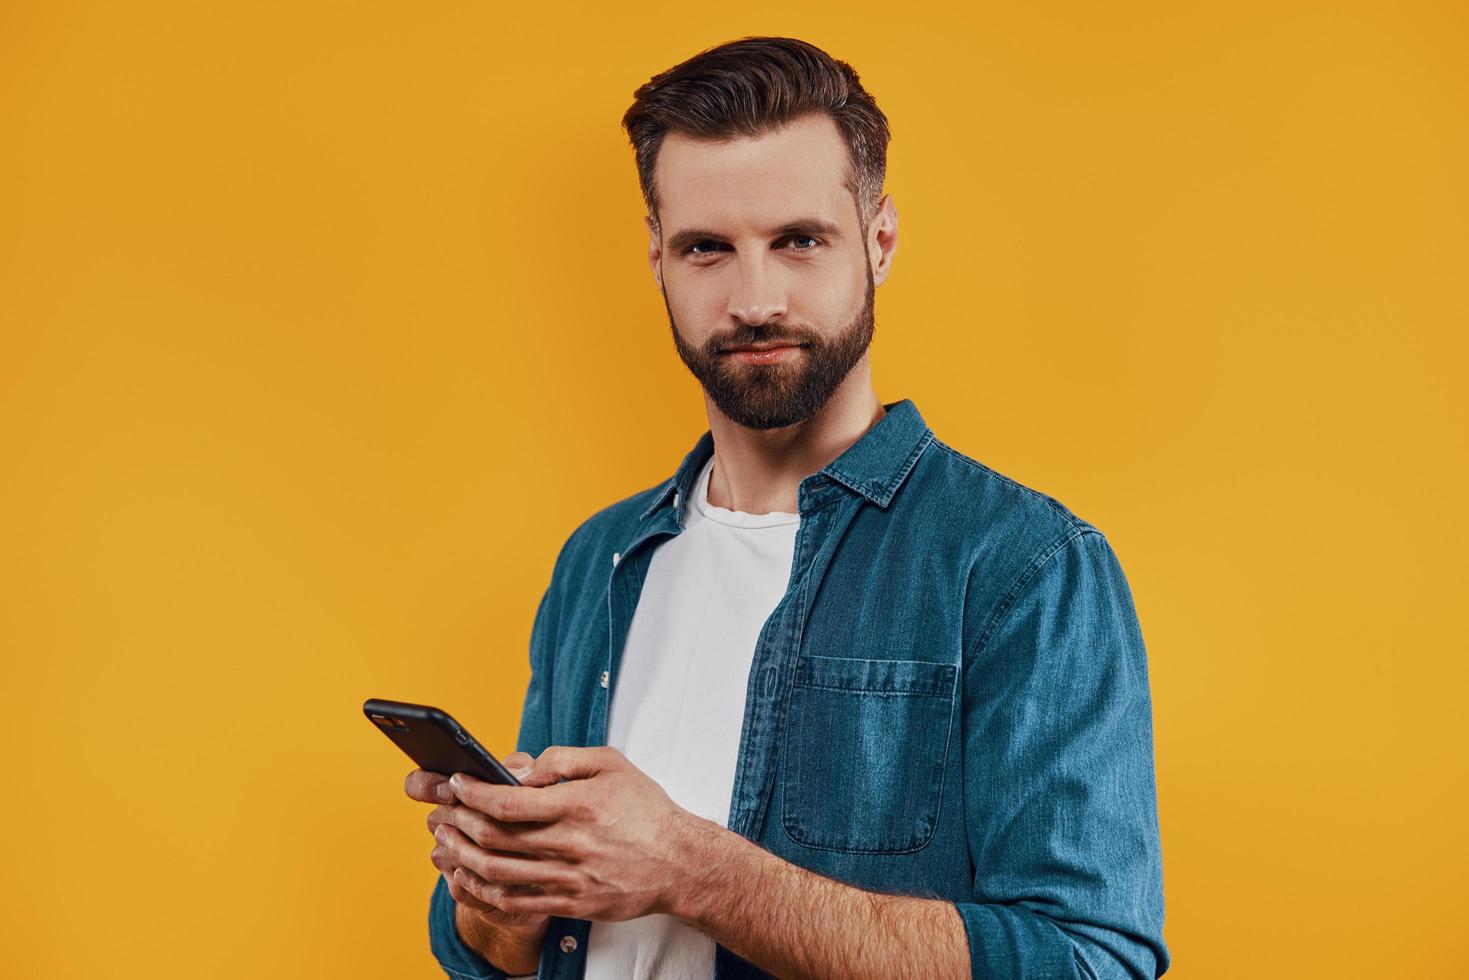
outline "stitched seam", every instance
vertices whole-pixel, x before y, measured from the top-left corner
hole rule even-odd
[[[927,847],[935,837],[942,819],[949,760],[954,748],[954,729],[956,713],[962,711],[959,694],[960,675],[956,670],[947,697],[951,704],[946,731],[944,756],[939,767],[940,774],[937,806],[927,835],[912,845],[901,848],[865,848],[842,845],[826,845],[810,841],[810,832],[802,825],[799,829],[806,838],[797,837],[783,802],[781,817],[782,828],[788,839],[805,848],[841,853],[885,855],[904,855],[914,853]],[[925,692],[886,692],[863,690],[862,694],[884,695],[899,694],[945,698],[944,694],[932,694]],[[782,769],[783,794],[789,785],[789,772]],[[818,688],[852,693],[853,688]],[[808,685],[801,684],[801,689],[807,689]]]
[[[870,498],[882,498],[874,501],[885,507],[889,503],[896,488],[916,464],[919,457],[930,442],[935,441],[933,430],[925,431],[897,473],[880,487],[874,486],[864,481],[853,478],[843,471],[832,469],[831,475],[840,477],[842,482],[858,492]]]
[[[833,661],[844,664],[876,664],[885,665],[890,664],[911,665],[915,664],[920,665],[920,669],[931,667],[951,667],[952,665],[944,662],[924,660],[910,660],[839,657],[811,654],[807,654],[800,659],[808,661],[812,660]]]
[[[1089,525],[1076,525],[1070,533],[1033,561],[1021,574],[1006,596],[996,607],[975,641],[974,650],[965,656],[964,666],[967,671],[980,654],[991,635],[1006,618],[1026,586],[1051,559],[1073,541],[1086,534],[1101,534]]]
[[[845,687],[833,685],[825,685],[797,682],[798,686],[803,690],[821,690],[860,693],[864,695],[881,696],[928,697],[945,698],[951,695],[935,691],[893,690],[887,690],[857,687]]]
[[[930,430],[926,430],[895,478],[888,485],[887,500],[889,504],[897,488],[916,464],[923,451],[927,448],[928,444],[934,440],[934,433]]]
[[[672,477],[658,487],[654,488],[655,495],[650,505],[639,514],[639,521],[645,521],[663,502],[674,485]]]
[[[1092,526],[1075,515],[1067,513],[1059,508],[1054,499],[1003,474],[949,446],[940,440],[934,439],[935,444],[955,458],[975,467],[1009,485],[1039,499],[1058,515],[1074,526]]]

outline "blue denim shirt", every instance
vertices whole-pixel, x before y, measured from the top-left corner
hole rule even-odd
[[[1129,587],[1107,538],[1056,500],[1008,478],[938,441],[910,400],[901,400],[833,462],[798,485],[799,525],[788,587],[759,634],[745,693],[745,710],[727,827],[786,860],[866,890],[949,900],[963,919],[974,978],[1153,978],[1168,967],[1146,654]],[[583,522],[563,545],[535,617],[530,646],[532,669],[516,748],[536,756],[550,745],[604,746],[609,703],[628,629],[654,549],[683,530],[680,506],[714,447],[706,431],[669,480],[603,509]],[[430,900],[430,949],[455,980],[505,976],[461,942],[453,921],[453,900],[440,877]],[[553,916],[540,958],[540,980],[582,978],[591,922]],[[719,945],[713,973],[720,980],[769,976]]]

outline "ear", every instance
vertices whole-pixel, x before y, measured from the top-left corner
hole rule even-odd
[[[659,229],[650,215],[646,215],[644,220],[649,233],[649,247],[648,260],[656,284],[662,289],[661,258],[661,235]]]
[[[897,247],[898,215],[890,193],[882,197],[876,214],[868,227],[867,250],[873,273],[874,286],[879,285],[886,279]]]

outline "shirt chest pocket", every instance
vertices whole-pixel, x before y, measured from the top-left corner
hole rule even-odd
[[[790,838],[803,846],[840,852],[898,853],[920,849],[933,837],[938,821],[954,714],[957,666],[946,663],[805,656],[798,660],[779,765],[782,790],[782,824]]]

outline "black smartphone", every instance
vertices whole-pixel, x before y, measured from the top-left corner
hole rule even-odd
[[[447,775],[463,772],[485,781],[510,785],[522,785],[500,762],[447,713],[433,706],[369,698],[362,707],[366,717],[424,770]]]

